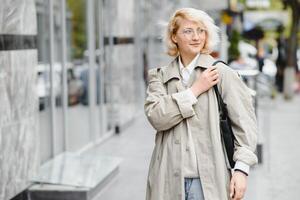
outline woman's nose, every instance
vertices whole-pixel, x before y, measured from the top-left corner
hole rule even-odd
[[[196,32],[195,31],[192,37],[192,40],[199,40],[200,38],[199,34]]]

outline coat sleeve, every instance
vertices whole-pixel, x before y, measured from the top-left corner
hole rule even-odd
[[[229,117],[232,123],[232,128],[236,139],[235,144],[235,150],[233,158],[236,161],[242,161],[250,166],[257,163],[257,157],[255,153],[257,142],[257,134],[258,130],[256,118],[254,108],[252,101],[252,97],[249,89],[241,79],[237,73],[228,67],[227,66],[221,71],[223,71],[220,83],[221,87],[220,88],[223,100],[227,104],[228,112]]]
[[[182,121],[183,119],[191,117],[195,115],[195,112],[193,106],[196,102],[190,97],[190,91],[186,90],[179,92],[171,94],[167,94],[167,91],[163,83],[162,78],[162,73],[160,69],[151,69],[148,73],[149,84],[147,90],[145,105],[144,104],[145,113],[149,121],[152,125],[157,131],[162,131],[167,130],[173,127]]]

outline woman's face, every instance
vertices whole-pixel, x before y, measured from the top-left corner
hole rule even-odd
[[[205,44],[206,40],[206,30],[205,26],[201,23],[197,23],[186,19],[181,19],[179,23],[179,28],[176,33],[172,37],[173,41],[177,44],[180,54],[180,55],[193,56],[197,55],[203,48]]]

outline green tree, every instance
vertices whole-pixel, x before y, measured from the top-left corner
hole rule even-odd
[[[292,13],[292,19],[291,23],[292,23],[290,32],[290,36],[288,40],[288,44],[287,53],[288,56],[287,61],[287,66],[292,67],[290,66],[296,67],[297,63],[296,50],[297,52],[298,40],[297,35],[299,30],[300,16],[300,0],[283,0],[285,7],[289,7],[291,9]]]
[[[232,35],[230,39],[230,45],[228,50],[229,56],[228,62],[230,62],[234,60],[237,60],[239,58],[240,54],[238,47],[239,42],[241,38],[241,37],[240,33],[236,30],[233,30],[232,33]]]
[[[68,7],[70,10],[72,14],[72,57],[75,58],[79,58],[79,59],[83,57],[84,50],[86,49],[87,40],[86,33],[86,29],[85,8],[85,0],[67,0]]]

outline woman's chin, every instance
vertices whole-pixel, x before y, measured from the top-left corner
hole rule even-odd
[[[192,49],[190,52],[191,55],[195,55],[199,53],[200,53],[201,49]]]

